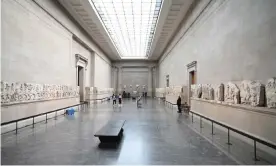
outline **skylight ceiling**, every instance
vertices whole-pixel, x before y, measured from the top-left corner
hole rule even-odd
[[[90,0],[90,2],[95,8],[108,32],[113,42],[122,58],[143,58],[147,57],[150,51],[151,46],[153,39],[159,14],[161,9],[161,5],[163,0]]]

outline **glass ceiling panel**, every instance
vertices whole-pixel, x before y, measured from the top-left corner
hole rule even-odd
[[[91,4],[93,4],[102,21],[113,41],[121,56],[125,58],[132,57],[144,57],[148,56],[152,42],[156,27],[157,22],[161,8],[162,2],[164,0],[90,0]]]

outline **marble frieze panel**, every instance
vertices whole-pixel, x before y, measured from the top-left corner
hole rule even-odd
[[[220,101],[218,102],[224,101],[224,84],[220,83],[222,84],[216,85],[215,86],[215,101]]]
[[[15,82],[10,83],[1,81],[1,105],[7,105],[20,103],[31,102],[47,100],[53,100],[67,98],[79,97],[79,87],[75,87],[67,85],[44,84],[27,83]]]
[[[165,93],[165,88],[156,88],[156,92],[159,93]]]
[[[191,84],[191,89],[192,97],[195,98],[201,98],[202,94],[202,85],[201,84],[195,85],[197,84],[193,84],[192,86]]]
[[[226,84],[225,89],[224,96],[224,100],[226,103],[233,104],[240,104],[240,91],[237,85],[231,82],[230,82]]]
[[[202,87],[202,97],[200,98],[204,99],[209,100],[214,100],[214,90],[211,86],[210,84],[203,84]]]
[[[265,102],[265,87],[261,83],[256,81],[245,80],[241,82],[240,89],[241,104],[244,104],[254,106],[264,106]]]
[[[266,95],[267,105],[268,108],[276,108],[276,77],[269,79],[265,87],[266,91]]]
[[[165,92],[166,92],[165,88],[156,88],[156,97],[165,97]]]

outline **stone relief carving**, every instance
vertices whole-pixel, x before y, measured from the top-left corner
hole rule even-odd
[[[225,88],[224,98],[225,102],[232,104],[240,104],[240,91],[236,84],[235,84],[231,82],[227,83],[227,84]]]
[[[221,83],[221,84],[215,86],[215,100],[218,101],[224,101],[224,84]]]
[[[85,89],[86,99],[89,100],[93,99],[97,99],[97,97],[103,98],[103,96],[109,97],[113,95],[111,94],[114,94],[114,89],[112,88],[102,88],[100,89],[96,87],[86,87]]]
[[[98,92],[96,87],[85,87],[86,94],[97,94]]]
[[[265,89],[264,85],[263,85],[259,82],[247,80],[245,80],[241,82],[240,90],[241,104],[245,104],[253,106],[264,106],[265,102]]]
[[[4,105],[19,103],[38,101],[48,100],[52,100],[65,98],[78,97],[79,95],[79,87],[75,87],[64,85],[43,84],[25,83],[16,82],[12,83],[4,82],[1,81],[1,104],[6,104]]]
[[[210,84],[203,84],[202,87],[202,97],[200,98],[210,100],[214,100],[214,90],[211,86]]]
[[[276,77],[269,79],[266,85],[266,93],[267,107],[270,108],[276,108]]]
[[[98,90],[97,94],[110,94],[114,92],[113,88],[100,88],[102,89],[97,88]]]
[[[165,87],[167,88],[165,90],[167,95],[178,95],[176,96],[180,95],[181,91],[182,93],[182,87],[180,86],[173,86],[169,87]]]
[[[202,85],[200,84],[196,85],[196,84],[192,85],[191,86],[192,97],[197,98],[201,98],[202,94]]]
[[[256,107],[257,106],[265,106],[265,100],[266,98],[268,108],[276,108],[276,77],[272,77],[274,78],[269,79],[266,86],[257,81],[245,80],[238,84],[239,86],[232,82],[229,82],[226,84],[213,85],[214,89],[211,84],[205,84],[191,85],[192,98],[201,98],[203,99],[219,101],[219,102],[224,101],[230,104],[243,104],[252,106]],[[166,88],[166,94],[170,94],[171,92],[170,88]],[[183,94],[184,92],[180,93]]]
[[[165,93],[165,88],[156,88],[156,92],[161,93]]]
[[[156,88],[156,97],[164,97],[165,95],[165,88]]]
[[[166,91],[165,89],[167,95],[179,95],[182,91],[182,87],[180,86],[172,86],[170,87],[166,87]]]
[[[176,95],[177,96],[181,94],[183,90],[181,86],[174,86],[173,89],[173,95]]]

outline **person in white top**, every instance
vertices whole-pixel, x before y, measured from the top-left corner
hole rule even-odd
[[[119,104],[121,107],[122,101],[122,95],[120,93],[118,99],[119,97]]]

